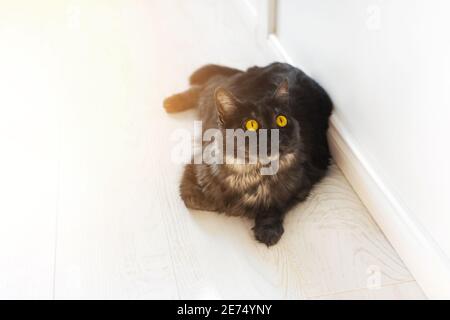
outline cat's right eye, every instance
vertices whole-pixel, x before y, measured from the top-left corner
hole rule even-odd
[[[248,119],[245,124],[245,128],[249,131],[257,131],[259,127],[259,125],[257,121],[253,119]]]

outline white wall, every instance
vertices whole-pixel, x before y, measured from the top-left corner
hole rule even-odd
[[[365,0],[278,0],[277,35],[281,44],[294,63],[302,66],[328,90],[335,104],[335,116],[346,130],[362,155],[413,220],[426,230],[446,254],[450,258],[450,172],[449,168],[450,144],[450,18],[450,2],[442,0],[429,1],[395,0],[373,1]]]

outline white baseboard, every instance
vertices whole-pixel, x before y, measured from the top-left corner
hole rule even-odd
[[[293,62],[281,44],[278,38],[275,34],[270,34],[267,40],[269,48],[273,51],[273,54],[277,57],[278,57],[279,61],[284,62],[291,64],[293,64]]]
[[[448,258],[437,244],[414,218],[411,212],[397,200],[372,168],[371,164],[367,161],[355,143],[336,117],[332,117],[329,132],[329,142],[334,159],[358,195],[406,265],[427,296],[431,299],[450,299],[450,264]]]
[[[329,133],[329,142],[334,159],[371,214],[400,256],[416,280],[430,299],[450,299],[450,260],[419,222],[415,220],[413,214],[396,198],[373,168],[370,162],[364,156],[359,147],[335,116],[331,117]],[[271,55],[284,62],[293,63],[275,35],[269,35],[267,47]],[[307,74],[310,74],[304,67],[296,65]]]

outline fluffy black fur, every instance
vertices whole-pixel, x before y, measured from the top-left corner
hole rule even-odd
[[[207,65],[196,71],[190,78],[191,89],[168,98],[163,102],[167,112],[175,112],[196,107],[203,122],[203,130],[218,128],[222,130],[230,128],[243,128],[246,118],[256,119],[264,129],[280,129],[280,166],[277,174],[264,176],[260,174],[258,164],[233,165],[225,164],[190,164],[186,166],[180,188],[181,196],[187,207],[196,209],[223,212],[230,215],[239,215],[255,219],[254,233],[257,240],[269,246],[277,243],[283,233],[283,220],[286,213],[292,206],[306,198],[315,183],[323,177],[329,164],[330,156],[326,135],[329,117],[332,111],[332,103],[326,92],[313,80],[300,70],[290,65],[281,63],[274,63],[265,67],[253,67],[244,72],[239,70],[216,65]],[[289,124],[284,128],[278,128],[274,120],[278,114],[286,115]]]

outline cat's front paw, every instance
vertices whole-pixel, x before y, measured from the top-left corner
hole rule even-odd
[[[256,224],[253,228],[256,240],[267,245],[267,246],[271,246],[275,244],[279,241],[281,237],[284,232],[284,228],[281,222],[280,223],[268,224]]]

